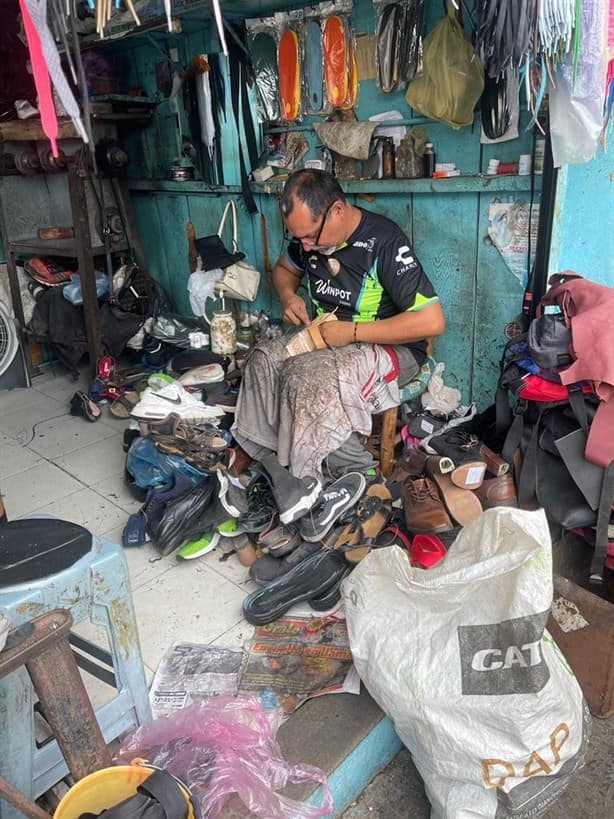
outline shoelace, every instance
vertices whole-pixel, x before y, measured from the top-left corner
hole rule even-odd
[[[478,437],[473,434],[468,433],[461,430],[454,430],[445,436],[445,441],[450,445],[465,449],[472,449],[480,444]]]
[[[434,500],[439,500],[439,496],[431,481],[424,480],[418,487],[415,482],[410,482],[409,493],[410,499],[419,503],[429,499]]]

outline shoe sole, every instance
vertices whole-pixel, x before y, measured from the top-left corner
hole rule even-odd
[[[272,622],[280,617],[294,605],[312,598],[321,596],[332,588],[338,582],[339,578],[335,576],[333,579],[329,578],[321,583],[317,588],[307,593],[297,593],[291,600],[280,603],[269,611],[260,614],[256,614],[242,607],[245,618],[247,622],[253,625],[265,625]]]
[[[486,462],[475,460],[463,464],[457,467],[450,473],[450,477],[453,484],[459,488],[463,489],[472,490],[479,488],[483,482],[486,470]]]
[[[177,554],[177,560],[189,560],[204,556],[215,549],[219,542],[220,538],[219,533],[215,532],[209,544],[200,551],[190,554],[182,554],[180,549]]]
[[[280,522],[287,525],[297,520],[309,511],[314,505],[321,493],[322,489],[320,482],[317,480],[315,486],[309,494],[300,498],[298,502],[291,508],[280,513]]]
[[[308,536],[301,533],[302,539],[307,542],[317,542],[321,540],[329,533],[337,521],[348,511],[355,505],[362,496],[365,491],[367,482],[365,477],[363,476],[363,481],[362,485],[346,503],[337,514],[333,514],[333,516],[324,529],[316,535],[310,535]]]
[[[479,516],[483,511],[482,506],[477,496],[467,489],[461,489],[453,484],[448,474],[444,475],[434,472],[431,477],[436,483],[438,487],[440,495],[449,514],[460,526],[465,526]],[[432,531],[437,534],[437,529]]]

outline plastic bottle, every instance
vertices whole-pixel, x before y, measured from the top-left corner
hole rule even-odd
[[[435,170],[436,157],[434,152],[433,143],[427,142],[425,147],[425,151],[423,157],[423,161],[424,177],[432,177]]]

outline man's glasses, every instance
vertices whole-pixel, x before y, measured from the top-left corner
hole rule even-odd
[[[321,235],[330,212],[334,203],[335,202],[331,202],[324,213],[318,232],[314,240],[314,247],[318,246],[320,241]]]

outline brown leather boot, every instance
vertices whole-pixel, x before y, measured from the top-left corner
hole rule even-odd
[[[403,486],[402,495],[406,526],[411,533],[438,533],[450,530],[453,526],[452,522],[445,509],[434,482],[429,477],[414,479],[408,477]]]
[[[480,499],[483,509],[492,508],[498,506],[517,507],[517,502],[516,491],[513,477],[510,473],[497,477],[489,478],[483,481],[482,485],[473,491]]]

